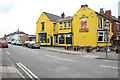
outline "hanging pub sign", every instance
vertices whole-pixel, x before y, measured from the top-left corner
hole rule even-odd
[[[79,29],[79,32],[89,32],[89,29],[87,28],[83,28]]]

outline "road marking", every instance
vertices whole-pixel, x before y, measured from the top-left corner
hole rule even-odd
[[[8,51],[7,54],[10,54]]]
[[[27,68],[21,63],[16,63],[28,76],[33,80],[34,80],[35,77],[35,80],[38,79],[36,80],[41,80]]]
[[[120,68],[112,66],[111,66],[99,65],[102,67],[111,68],[116,69],[120,69]]]
[[[74,60],[63,58],[61,58],[49,55],[46,55],[46,56],[57,59],[69,61],[74,62],[76,61]]]

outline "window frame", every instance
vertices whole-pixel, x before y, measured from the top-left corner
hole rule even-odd
[[[60,29],[62,29],[62,21],[60,24]]]
[[[100,16],[98,19],[98,28],[102,29],[102,18]]]
[[[44,31],[45,29],[45,22],[41,22],[41,31]]]
[[[68,23],[68,29],[72,28],[71,27],[71,23],[69,21]]]
[[[53,23],[53,31],[56,32],[56,23]]]
[[[59,44],[64,44],[65,37],[64,34],[59,34]]]
[[[99,31],[97,33],[97,42],[105,42],[104,39],[104,37],[105,31]],[[103,36],[102,41],[98,41],[99,37],[99,36]],[[103,33],[103,35],[99,35],[99,33],[103,32],[101,33]]]

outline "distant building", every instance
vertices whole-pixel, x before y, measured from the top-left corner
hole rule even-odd
[[[21,40],[24,44],[25,41],[36,41],[36,35],[31,35],[25,34],[27,35],[20,36],[20,42]]]

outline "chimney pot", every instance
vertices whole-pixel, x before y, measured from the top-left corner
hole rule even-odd
[[[81,8],[85,7],[89,7],[88,6],[86,3],[85,5],[81,5]]]
[[[102,14],[104,14],[104,12],[103,8],[101,8],[99,13]]]
[[[118,16],[119,21],[120,20],[120,16]]]

